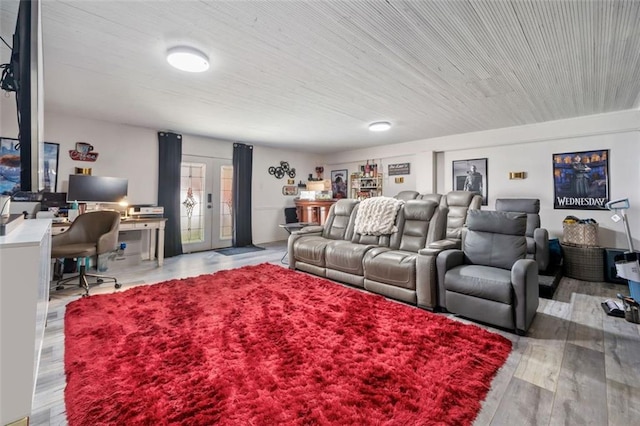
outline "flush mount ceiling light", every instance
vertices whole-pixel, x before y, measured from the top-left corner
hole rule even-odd
[[[209,59],[204,53],[191,47],[180,46],[169,49],[167,53],[167,61],[174,67],[180,70],[188,72],[203,72],[209,69]]]
[[[391,123],[385,121],[383,122],[375,122],[370,124],[369,126],[369,130],[372,131],[378,132],[382,131],[386,131],[390,129],[391,127]]]

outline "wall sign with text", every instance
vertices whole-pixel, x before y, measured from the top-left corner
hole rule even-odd
[[[389,176],[400,175],[409,175],[410,173],[410,163],[406,162],[408,163],[403,163],[389,164],[388,167],[388,174]]]

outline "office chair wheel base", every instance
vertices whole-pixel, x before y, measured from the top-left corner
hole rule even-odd
[[[97,284],[98,283],[100,284],[104,282],[104,280],[100,278],[98,278],[97,280]]]
[[[114,286],[116,289],[120,289],[122,286],[121,284],[117,283],[116,282]]]
[[[56,286],[55,288],[57,291],[64,290],[65,287],[62,285],[58,285],[60,286]]]

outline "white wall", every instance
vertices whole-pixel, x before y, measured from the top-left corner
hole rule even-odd
[[[347,169],[349,175],[360,170],[360,166],[366,164],[367,158],[370,164],[374,163],[378,165],[378,172],[383,172],[383,196],[393,196],[404,190],[414,190],[426,179],[420,179],[423,168],[419,162],[421,160],[430,161],[430,158],[424,157],[417,155],[403,155],[383,158],[366,157],[355,161],[332,163],[324,159],[324,178],[330,179],[332,169],[335,170]],[[410,163],[410,173],[406,175],[388,176],[388,165],[398,163]],[[403,177],[403,183],[395,183],[395,177]],[[425,189],[423,192],[430,192]]]
[[[45,113],[45,141],[60,144],[57,191],[66,191],[68,186],[68,176],[75,173],[75,167],[91,167],[93,175],[125,177],[129,180],[129,191],[128,200],[130,204],[155,204],[157,200],[158,170],[158,151],[157,130],[76,117],[58,113]],[[257,244],[286,239],[289,234],[277,225],[284,222],[284,207],[294,206],[293,196],[283,196],[282,189],[288,178],[278,179],[268,174],[268,167],[286,161],[296,169],[296,185],[301,179],[304,183],[309,173],[315,173],[315,167],[320,164],[319,157],[300,152],[255,146],[253,160],[253,241]],[[233,142],[183,134],[183,154],[207,156],[232,160]],[[11,110],[11,99],[2,98],[2,137],[17,137],[17,126],[15,122],[15,107]],[[71,160],[68,152],[75,148],[75,142],[86,142],[91,144],[99,155],[96,162],[84,162]]]
[[[157,202],[158,168],[158,151],[157,132],[150,129],[76,117],[53,113],[45,113],[45,142],[60,143],[57,192],[66,192],[68,187],[68,176],[75,173],[75,167],[92,168],[92,175],[122,177],[128,179],[128,200],[130,204],[153,204]],[[70,158],[69,151],[74,149],[76,142],[85,142],[91,144],[98,155],[96,162],[75,161]]]
[[[286,239],[286,234],[276,226],[282,221],[282,208],[293,205],[293,197],[282,196],[281,190],[286,181],[276,179],[267,172],[268,167],[287,160],[297,171],[296,181],[305,181],[309,173],[315,174],[315,165],[325,165],[325,178],[329,178],[331,170],[346,169],[351,173],[368,159],[375,159],[385,172],[384,194],[390,196],[404,189],[414,189],[420,192],[447,191],[451,189],[451,161],[461,159],[487,157],[489,170],[489,204],[486,208],[492,209],[497,197],[540,197],[542,222],[554,237],[562,235],[562,218],[568,215],[595,218],[601,225],[601,246],[627,248],[622,225],[611,222],[607,211],[553,209],[552,154],[593,149],[610,149],[610,198],[629,197],[632,207],[628,213],[631,230],[636,248],[640,246],[640,111],[633,110],[516,127],[465,134],[336,153],[328,156],[313,156],[309,154],[256,146],[254,151],[253,198],[254,243]],[[92,167],[94,174],[129,177],[131,203],[156,203],[157,187],[157,138],[155,130],[66,116],[61,114],[45,113],[45,141],[61,143],[58,191],[65,191],[69,173],[74,173],[74,167]],[[183,149],[185,153],[231,158],[232,143],[183,134]],[[0,96],[2,137],[16,137],[15,106],[13,98]],[[91,143],[100,155],[96,163],[85,163],[70,160],[68,152],[79,141]],[[404,176],[405,184],[395,184],[387,175],[387,164],[411,162],[411,174]],[[528,177],[524,180],[508,180],[508,171],[527,171]]]
[[[310,172],[315,176],[315,167],[321,164],[318,157],[305,153],[270,148],[258,146],[254,146],[253,160],[252,201],[253,240],[256,244],[287,239],[288,233],[277,225],[284,223],[284,207],[294,207],[294,196],[282,196],[282,187],[287,184],[288,176],[279,179],[268,173],[268,167],[273,166],[279,166],[281,161],[288,161],[290,168],[296,168],[295,185],[300,181],[306,182]],[[325,177],[329,176],[325,167]]]
[[[581,210],[553,210],[552,154],[557,153],[603,149],[610,149],[610,199],[629,197],[632,207],[628,212],[631,230],[636,248],[640,246],[640,111],[633,110],[523,126],[437,138],[338,153],[327,157],[324,161],[330,164],[335,159],[358,161],[368,158],[382,158],[383,162],[401,153],[407,158],[412,158],[412,174],[415,168],[422,172],[417,178],[415,189],[424,193],[423,187],[432,187],[441,192],[452,190],[452,161],[473,158],[488,158],[488,206],[483,208],[494,209],[495,198],[522,197],[539,198],[541,202],[541,218],[543,226],[548,229],[552,237],[560,237],[562,233],[562,219],[569,214],[582,218],[593,218],[600,223],[600,245],[608,247],[628,248],[622,224],[616,224],[610,220],[611,213],[607,211]],[[528,176],[526,180],[508,180],[509,171],[526,171]],[[435,172],[435,179],[433,171],[436,166],[444,168]],[[437,182],[422,182],[431,178]],[[430,157],[432,161],[425,161],[424,157]],[[414,168],[414,163],[422,165]]]

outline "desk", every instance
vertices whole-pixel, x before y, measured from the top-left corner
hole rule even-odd
[[[119,231],[144,230],[148,230],[150,235],[149,242],[149,259],[153,259],[156,258],[156,243],[157,241],[158,251],[157,256],[158,266],[162,266],[164,261],[164,250],[165,226],[166,218],[139,218],[131,219],[122,220],[119,227]],[[65,232],[72,224],[68,222],[63,223],[53,223],[52,228],[52,235],[56,235]]]

